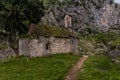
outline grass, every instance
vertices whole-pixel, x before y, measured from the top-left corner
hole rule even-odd
[[[56,54],[58,55],[53,55],[48,57],[44,57],[38,58],[40,57],[34,58],[28,58],[22,57],[14,59],[11,59],[6,61],[0,62],[0,80],[64,80],[64,77],[69,70],[72,66],[72,64],[76,63],[76,61],[81,57],[79,56],[78,56],[70,54]]]
[[[95,42],[94,38],[90,36],[85,38],[85,37],[82,36],[84,35],[79,35],[79,47],[83,49],[81,50],[84,51],[86,53],[93,53],[94,52]]]
[[[120,65],[117,65],[113,63],[109,57],[99,54],[97,55],[96,55],[89,57],[89,58],[85,63],[82,70],[81,71],[78,76],[78,80],[120,80],[120,74],[119,76],[120,72]]]
[[[120,37],[117,37],[117,39],[113,41],[112,42],[113,45],[119,45],[120,43]]]

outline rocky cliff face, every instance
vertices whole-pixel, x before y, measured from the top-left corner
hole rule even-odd
[[[64,26],[65,25],[64,23],[64,19],[65,15],[70,15],[72,18],[72,26],[75,31],[80,32],[94,32],[98,30],[100,31],[104,31],[104,32],[108,31],[112,29],[116,29],[117,28],[118,30],[120,23],[120,5],[115,3],[113,0],[84,0],[85,1],[79,0],[74,0],[73,3],[69,4],[54,5],[51,7],[49,9],[48,13],[42,18],[42,22],[52,25],[60,26]]]

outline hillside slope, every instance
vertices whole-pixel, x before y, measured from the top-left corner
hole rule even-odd
[[[85,1],[79,0],[67,0],[64,1],[60,0],[60,3],[59,1],[50,6],[50,4],[48,9],[47,13],[48,12],[42,19],[43,22],[48,24],[48,23],[52,25],[63,26],[64,26],[64,16],[67,14],[72,16],[72,25],[74,29],[75,30],[79,32],[83,32],[88,31],[96,32],[96,30],[107,31],[111,29],[115,29],[117,28],[118,30],[120,23],[120,5],[114,2],[114,0],[84,0]],[[66,4],[65,2],[66,1]]]

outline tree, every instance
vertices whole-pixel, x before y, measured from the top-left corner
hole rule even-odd
[[[1,29],[4,29],[5,31],[10,33],[14,35],[19,34],[24,34],[28,31],[29,25],[33,23],[36,24],[39,22],[40,22],[41,18],[44,14],[44,9],[45,9],[43,5],[43,2],[39,0],[0,0],[0,25]]]

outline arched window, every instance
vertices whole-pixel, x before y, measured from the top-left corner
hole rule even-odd
[[[46,46],[46,50],[50,50],[50,43],[47,43]]]

